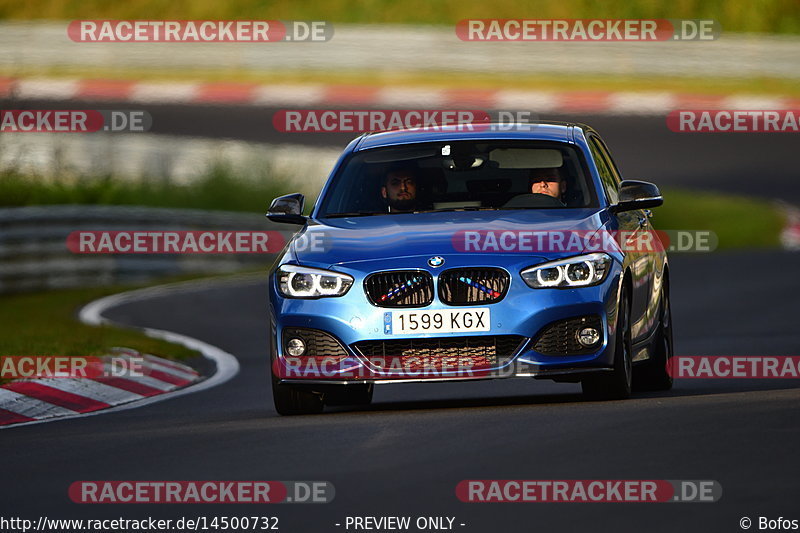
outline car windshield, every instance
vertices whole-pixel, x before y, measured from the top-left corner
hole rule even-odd
[[[593,207],[597,206],[597,196],[579,151],[567,143],[539,141],[441,141],[443,142],[396,146],[366,150],[352,155],[335,175],[320,204],[320,217],[368,216],[431,211],[525,209],[547,209]]]

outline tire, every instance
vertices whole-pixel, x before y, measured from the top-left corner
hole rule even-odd
[[[324,405],[322,395],[311,391],[302,390],[279,382],[273,378],[272,387],[274,404],[277,411],[280,415],[292,415],[317,414],[322,412]]]
[[[333,390],[324,394],[324,401],[325,405],[337,406],[358,405],[369,405],[373,397],[374,385],[370,383],[366,384],[346,385],[339,387],[339,390]]]
[[[581,381],[583,394],[591,399],[604,400],[618,400],[630,398],[632,388],[632,346],[630,324],[630,300],[627,287],[623,286],[620,297],[617,311],[618,313],[613,370],[602,375],[592,376]]]
[[[653,342],[653,357],[637,369],[636,381],[637,390],[650,391],[663,391],[672,389],[673,380],[668,368],[671,363],[673,355],[673,331],[671,317],[671,308],[668,288],[665,284],[661,298],[659,326]]]

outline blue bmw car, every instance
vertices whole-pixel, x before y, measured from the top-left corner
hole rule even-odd
[[[369,404],[375,384],[534,377],[581,384],[585,395],[597,399],[625,399],[635,390],[667,390],[673,385],[668,366],[672,353],[668,261],[650,222],[652,208],[664,203],[655,184],[622,179],[605,143],[593,129],[583,124],[545,122],[512,126],[456,126],[364,134],[350,143],[340,157],[309,215],[304,217],[304,196],[295,193],[274,199],[267,215],[271,221],[300,225],[269,275],[272,390],[277,411],[284,415],[322,412],[324,406]]]

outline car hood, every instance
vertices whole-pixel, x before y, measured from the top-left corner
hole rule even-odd
[[[304,232],[295,237],[291,247],[293,259],[302,264],[324,267],[364,261],[386,260],[420,256],[475,255],[476,251],[465,251],[461,245],[465,231],[570,231],[593,232],[603,227],[602,209],[541,209],[537,210],[509,210],[465,212],[437,212],[323,219],[312,222]],[[533,256],[549,260],[576,253],[537,252],[533,253],[492,251],[490,255]]]

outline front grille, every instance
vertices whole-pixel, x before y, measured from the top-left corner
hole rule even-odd
[[[598,315],[592,315],[561,320],[550,324],[543,328],[533,343],[533,349],[541,354],[559,356],[588,354],[597,351],[603,342],[603,332],[602,321]],[[600,334],[600,341],[592,347],[585,347],[578,342],[577,334],[582,328],[591,327],[597,329]]]
[[[477,336],[362,341],[353,345],[372,365],[388,370],[416,371],[430,369],[454,370],[458,368],[476,370],[495,367],[511,359],[525,340],[523,336],[509,335]]]
[[[507,292],[510,282],[510,277],[508,273],[500,268],[461,268],[446,270],[439,275],[438,282],[439,297],[445,304],[457,306],[461,305],[484,304],[493,303],[501,300]]]
[[[433,299],[433,278],[428,272],[417,270],[409,271],[391,271],[375,273],[367,277],[364,284],[366,294],[372,304],[383,307],[403,308],[408,307],[420,307],[430,304]]]
[[[347,358],[347,353],[340,343],[331,335],[320,330],[303,328],[285,328],[283,331],[283,339],[284,355],[288,355],[286,351],[286,347],[289,340],[293,338],[300,338],[305,344],[306,350],[302,357],[329,357],[339,359]]]

